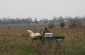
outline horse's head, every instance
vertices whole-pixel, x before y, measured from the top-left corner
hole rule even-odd
[[[30,38],[35,38],[35,34],[30,30],[27,30],[28,35],[26,35],[32,37]]]
[[[28,30],[26,31],[30,34],[34,33],[30,30]]]

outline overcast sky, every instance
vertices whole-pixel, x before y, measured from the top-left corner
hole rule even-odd
[[[85,16],[85,0],[0,0],[0,18],[5,17],[10,17],[15,18],[17,17],[21,18],[26,17],[24,18],[29,17],[35,18],[33,17],[44,18],[48,18],[48,19],[55,16],[57,17],[60,16],[66,17],[64,16],[73,16],[71,17],[80,16]]]

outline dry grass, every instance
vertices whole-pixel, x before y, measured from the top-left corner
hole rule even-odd
[[[33,41],[27,37],[25,36],[27,35],[26,30],[30,28],[28,27],[9,27],[11,28],[7,27],[0,27],[0,55],[85,55],[85,28],[73,28],[71,29],[67,28],[61,29],[63,28],[56,28],[49,30],[55,34],[53,35],[61,35],[65,36],[65,38],[63,42],[59,44],[60,43],[56,43],[55,41],[49,41],[51,40],[46,41],[44,45],[43,46],[41,42],[37,40],[38,41]],[[34,32],[40,32],[41,34],[43,33],[43,29],[45,28],[41,27],[36,28],[32,27],[31,30]],[[57,46],[60,45],[60,47]]]

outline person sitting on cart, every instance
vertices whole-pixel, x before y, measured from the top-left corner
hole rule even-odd
[[[46,27],[43,33],[43,37],[45,34],[46,33],[50,33],[50,32]]]

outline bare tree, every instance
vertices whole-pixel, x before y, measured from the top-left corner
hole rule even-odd
[[[79,17],[75,17],[73,20],[73,18],[69,18],[68,23],[69,21],[69,27],[72,28],[77,27],[81,27],[82,23],[80,19],[77,18]]]
[[[34,23],[36,24],[40,24],[39,23],[36,17],[35,18]]]

